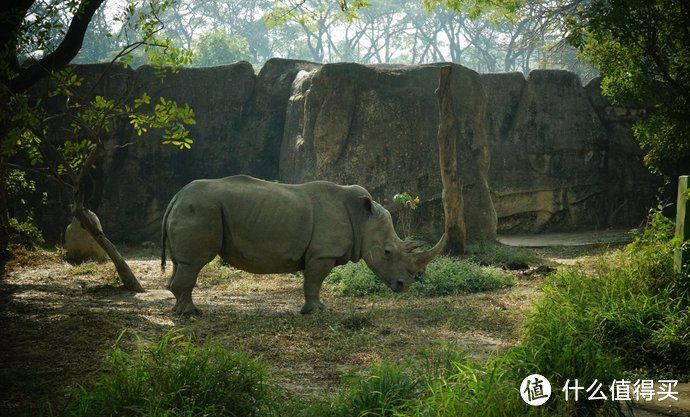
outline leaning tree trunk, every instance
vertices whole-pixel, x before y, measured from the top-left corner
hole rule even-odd
[[[439,160],[443,190],[442,196],[445,218],[445,232],[447,239],[444,253],[451,255],[459,255],[465,253],[466,235],[464,216],[463,185],[460,162],[460,158],[458,154],[458,127],[454,109],[451,85],[452,73],[452,65],[441,67],[439,75],[439,85],[436,91],[440,111],[437,137],[439,149]]]
[[[77,177],[75,183],[74,205],[73,214],[84,228],[106,253],[113,263],[120,278],[127,289],[136,292],[144,292],[143,288],[115,246],[109,240],[104,233],[90,217],[86,208],[84,207],[85,195],[84,189],[88,171],[102,158],[104,148],[102,142],[98,142],[96,146],[93,148],[83,164],[82,170]]]
[[[81,224],[83,228],[87,230],[94,240],[101,246],[112,261],[116,268],[117,272],[125,287],[129,290],[137,292],[144,292],[143,288],[131,270],[129,266],[112,243],[90,218],[86,209],[83,205],[78,203],[73,212],[73,214]]]

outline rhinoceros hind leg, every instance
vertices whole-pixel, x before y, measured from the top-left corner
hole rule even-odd
[[[203,265],[192,265],[179,263],[175,269],[169,285],[169,290],[176,296],[176,303],[174,309],[175,312],[182,315],[200,315],[201,311],[195,307],[192,298],[192,291],[196,283],[198,274]]]

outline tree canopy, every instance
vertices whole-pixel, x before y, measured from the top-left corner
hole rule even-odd
[[[598,0],[584,4],[571,16],[565,17],[569,30],[567,39],[603,74],[602,91],[617,104],[641,105],[650,108],[648,116],[634,126],[634,134],[647,153],[644,161],[658,172],[677,175],[690,166],[690,4],[682,0]]]

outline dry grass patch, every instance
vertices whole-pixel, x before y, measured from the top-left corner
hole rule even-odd
[[[162,277],[158,260],[129,260],[130,265],[147,292],[135,295],[110,282],[111,264],[88,263],[73,267],[55,253],[43,255],[30,255],[35,263],[13,264],[5,280],[0,283],[0,322],[5,323],[0,359],[9,365],[1,372],[0,379],[6,388],[0,396],[0,414],[43,405],[47,402],[62,404],[66,390],[94,376],[113,341],[124,327],[130,329],[124,347],[133,347],[136,339],[155,340],[172,328],[183,328],[201,342],[213,339],[229,350],[260,356],[277,382],[300,398],[334,392],[340,385],[342,376],[353,368],[363,368],[383,359],[393,361],[424,360],[430,350],[453,346],[472,357],[483,357],[492,350],[507,348],[516,342],[524,314],[537,293],[538,281],[516,281],[515,286],[481,294],[449,295],[430,298],[388,292],[360,297],[343,296],[331,285],[325,285],[321,297],[330,309],[319,314],[303,316],[298,312],[303,302],[302,281],[300,274],[254,275],[223,266],[215,261],[203,269],[193,295],[204,316],[190,318],[178,317],[171,310],[175,299],[164,287],[172,270]],[[133,259],[144,258],[134,253]]]

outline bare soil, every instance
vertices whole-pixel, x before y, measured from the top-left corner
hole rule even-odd
[[[522,324],[537,296],[543,281],[539,276],[517,275],[517,284],[510,288],[484,293],[429,298],[391,294],[373,297],[353,298],[341,296],[326,284],[321,297],[329,306],[327,311],[308,316],[299,315],[302,299],[301,275],[254,275],[213,264],[203,270],[194,293],[196,305],[205,313],[200,317],[179,317],[171,311],[174,301],[172,294],[164,288],[168,276],[161,276],[159,263],[151,249],[147,252],[126,250],[124,255],[147,292],[139,294],[128,292],[118,285],[113,267],[108,263],[69,264],[56,252],[45,251],[21,255],[8,268],[7,276],[0,284],[0,362],[0,415],[28,414],[49,404],[55,411],[64,402],[69,391],[80,384],[87,383],[101,372],[101,365],[116,339],[126,329],[119,344],[129,350],[174,328],[183,328],[199,341],[214,339],[229,348],[260,356],[271,372],[272,379],[297,395],[305,397],[334,392],[346,372],[383,360],[400,361],[422,359],[431,351],[451,346],[477,358],[505,349],[518,341]],[[601,249],[580,247],[576,250],[565,248],[542,249],[539,253],[552,264],[574,263]]]

